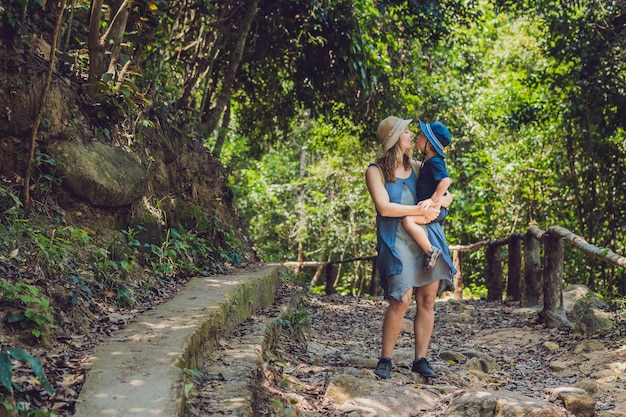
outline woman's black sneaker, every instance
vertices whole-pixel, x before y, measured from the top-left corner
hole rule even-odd
[[[390,377],[390,373],[392,366],[392,362],[391,358],[387,358],[381,357],[378,362],[377,366],[374,372],[377,376],[383,379],[387,379]]]
[[[436,377],[437,375],[428,362],[425,358],[416,359],[418,358],[414,359],[414,360],[411,368],[412,372],[416,372],[425,377]]]

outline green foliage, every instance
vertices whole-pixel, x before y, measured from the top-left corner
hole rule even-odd
[[[20,402],[17,402],[14,397],[15,391],[22,392],[22,387],[13,381],[13,367],[12,360],[16,360],[28,364],[39,381],[42,387],[50,396],[54,395],[54,389],[45,375],[41,361],[24,350],[3,346],[0,350],[0,406],[7,410],[19,412],[18,416],[31,417],[43,417],[45,416],[54,417],[56,414],[39,410],[34,410]]]
[[[325,107],[302,113],[291,101],[291,120],[287,114],[272,135],[257,127],[261,120],[240,119],[240,132],[249,137],[237,137],[229,161],[244,161],[243,170],[233,163],[231,184],[261,255],[265,260],[329,260],[374,254],[373,212],[362,178],[365,162],[373,159],[371,139],[377,120],[390,113],[431,121],[440,119],[450,127],[454,141],[446,153],[455,199],[445,228],[450,244],[465,244],[526,231],[529,225],[565,227],[598,245],[626,254],[624,234],[626,214],[624,119],[624,43],[626,38],[618,25],[625,12],[622,4],[592,0],[563,7],[559,2],[545,0],[538,2],[479,1],[458,12],[454,3],[383,2],[378,10],[368,1],[354,2],[355,18],[350,24],[359,28],[358,34],[348,32],[351,66],[363,92],[380,91],[367,122],[357,128],[341,117],[360,107],[345,110],[330,98]],[[607,294],[615,291],[623,277],[613,268],[567,248],[564,281],[582,282]],[[335,288],[341,293],[360,293],[369,271],[356,263],[352,271],[339,270]],[[480,288],[484,283],[484,255],[479,253],[464,258],[465,283]],[[248,105],[270,112],[265,106],[252,101],[234,111],[257,117]],[[301,148],[306,148],[306,176],[300,176]],[[295,146],[279,142],[288,130]],[[271,145],[258,153],[258,141]],[[361,138],[358,145],[345,136]],[[313,289],[324,288],[316,282],[311,283]],[[277,79],[285,81],[285,74],[277,73]],[[253,164],[246,156],[259,157]],[[293,88],[289,81],[281,87]],[[245,101],[237,99],[236,107]]]
[[[52,308],[48,299],[40,294],[39,290],[36,286],[20,283],[12,284],[2,280],[0,283],[0,290],[3,298],[10,301],[17,301],[17,307],[22,310],[8,317],[8,323],[16,323],[24,330],[38,338],[45,334],[49,333],[51,329],[55,327],[53,321]]]
[[[487,298],[488,292],[487,288],[483,285],[476,285],[472,283],[464,285],[463,292],[463,298],[466,299],[483,299],[483,300]]]
[[[246,168],[234,169],[231,183],[238,207],[249,224],[248,230],[260,256],[267,261],[297,260],[299,247],[305,247],[304,260],[324,260],[371,255],[375,245],[375,236],[371,228],[374,220],[373,205],[365,187],[364,174],[368,161],[374,161],[373,153],[362,151],[359,141],[359,129],[344,119],[338,117],[304,122],[293,138],[300,143],[298,147],[282,147],[268,153],[260,161],[248,161]],[[340,270],[341,278],[349,292],[360,292],[362,265],[357,264]]]
[[[4,214],[0,222],[0,261],[12,268],[36,267],[42,276],[51,278],[45,287],[46,294],[52,293],[50,298],[43,295],[44,286],[41,282],[27,283],[20,280],[13,282],[4,279],[0,281],[0,296],[14,309],[8,317],[8,323],[16,325],[19,329],[38,338],[49,336],[56,327],[55,320],[65,315],[68,311],[55,312],[49,300],[66,300],[68,305],[82,310],[89,309],[93,303],[104,298],[109,302],[125,307],[134,305],[139,297],[148,296],[150,290],[139,286],[137,277],[146,274],[162,279],[168,279],[213,273],[225,263],[235,265],[241,263],[241,258],[233,243],[216,249],[213,242],[181,227],[169,230],[162,244],[145,245],[138,240],[142,227],[129,228],[118,233],[111,231],[105,240],[100,236],[92,237],[86,230],[69,226],[39,224],[37,215],[25,220],[20,199],[7,188],[0,187],[0,208]],[[222,225],[220,230],[227,242],[234,242],[234,233]],[[63,294],[58,294],[57,285],[65,290]]]
[[[622,336],[626,334],[626,297],[617,297],[612,301],[612,305],[615,312],[615,319],[614,321],[615,333]]]
[[[37,153],[34,158],[34,166],[41,172],[37,178],[37,189],[45,195],[49,194],[55,187],[61,185],[61,179],[55,176],[56,166],[56,161],[48,155],[41,153]]]
[[[377,121],[391,113],[428,121],[441,120],[451,128],[453,141],[446,153],[455,198],[445,229],[450,244],[466,244],[525,231],[530,224],[564,226],[597,245],[626,254],[626,142],[626,70],[623,2],[591,0],[566,4],[555,0],[401,1],[344,0],[324,3],[280,0],[259,8],[238,69],[231,71],[232,52],[239,41],[237,29],[246,14],[245,2],[165,3],[159,1],[131,10],[133,25],[129,27],[115,72],[101,77],[105,101],[95,104],[96,135],[111,138],[108,124],[134,111],[135,128],[156,126],[173,133],[174,118],[187,127],[182,135],[202,139],[212,149],[221,133],[226,135],[221,160],[228,169],[234,200],[262,260],[272,262],[300,259],[326,261],[374,255],[375,250],[374,209],[362,176],[378,145],[373,137]],[[89,235],[63,228],[49,230],[22,218],[19,198],[0,187],[0,208],[6,220],[0,221],[0,248],[16,261],[35,260],[47,274],[57,271],[73,289],[73,301],[86,300],[99,290],[132,304],[136,290],[125,283],[142,262],[160,278],[208,272],[223,262],[237,264],[241,261],[234,231],[220,222],[201,219],[203,234],[170,227],[163,242],[141,245],[134,230],[127,230],[129,251],[123,256],[90,240]],[[585,283],[607,296],[624,292],[624,272],[566,248],[564,281]],[[342,295],[367,292],[371,263],[356,262],[338,266],[336,287]],[[472,295],[484,285],[484,255],[480,252],[464,257],[464,280]],[[221,109],[211,108],[220,94],[229,94],[230,124],[206,133],[206,120]],[[37,155],[41,190],[49,191],[59,183],[53,175],[55,163],[44,155]],[[29,2],[11,0],[0,10],[5,28],[23,10]],[[307,267],[298,277],[318,290],[320,275]],[[72,41],[79,73],[85,61],[84,44]],[[83,239],[83,252],[77,254],[72,247]],[[232,95],[225,81],[234,76]],[[155,118],[143,105],[154,105]],[[142,132],[138,136],[143,143],[149,142]]]
[[[184,389],[183,393],[187,402],[191,401],[193,390],[198,381],[198,379],[202,376],[202,372],[198,370],[186,368],[179,364],[176,366],[181,369],[184,373],[185,377],[189,381],[185,382]]]
[[[303,309],[297,310],[290,310],[287,314],[282,316],[278,321],[278,322],[284,329],[288,329],[291,335],[299,340],[306,340],[306,334],[308,323],[309,314],[307,310]]]
[[[34,5],[41,9],[45,9],[45,4],[43,0],[9,0],[0,6],[0,29],[5,33],[9,33],[18,28],[23,20],[23,16],[27,9],[29,4]]]
[[[272,402],[273,407],[275,412],[271,413],[270,416],[273,417],[287,417],[291,415],[292,415],[293,411],[290,407],[285,405],[280,399],[274,399]],[[282,380],[280,382],[281,384],[285,382],[286,381]]]
[[[220,268],[221,262],[226,262],[237,265],[242,261],[240,255],[234,251],[219,251],[220,262],[215,260],[211,264],[213,247],[210,241],[186,230],[181,225],[177,228],[170,228],[167,232],[165,237],[160,245],[154,244],[143,244],[149,251],[150,255],[148,259],[151,265],[151,271],[161,277],[172,277],[176,275],[188,276],[197,274],[206,275],[216,268]]]

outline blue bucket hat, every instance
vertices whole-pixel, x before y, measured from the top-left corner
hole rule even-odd
[[[443,123],[439,122],[435,122],[428,124],[420,120],[419,122],[422,130],[428,140],[432,145],[441,157],[445,157],[444,152],[444,148],[451,143],[451,137],[450,133],[448,129]]]

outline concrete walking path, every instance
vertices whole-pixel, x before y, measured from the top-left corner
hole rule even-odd
[[[205,356],[215,347],[220,336],[225,335],[259,309],[272,303],[277,290],[280,286],[279,267],[275,265],[236,270],[231,274],[192,279],[174,298],[136,317],[134,321],[95,350],[89,364],[85,382],[80,393],[75,413],[75,417],[151,417],[155,416],[172,417],[182,416],[185,403],[184,399],[185,369],[200,369]]]

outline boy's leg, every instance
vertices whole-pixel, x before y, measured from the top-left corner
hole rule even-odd
[[[416,223],[415,218],[424,216],[408,216],[403,219],[403,224],[405,228],[424,253],[423,264],[423,271],[428,271],[435,265],[437,260],[441,254],[441,250],[430,243],[426,229],[420,226],[421,223]]]
[[[426,253],[430,253],[432,250],[432,246],[428,238],[426,230],[419,225],[425,223],[419,223],[420,220],[425,220],[424,216],[408,216],[403,219],[403,224],[405,228],[409,234],[415,241],[422,250]]]

